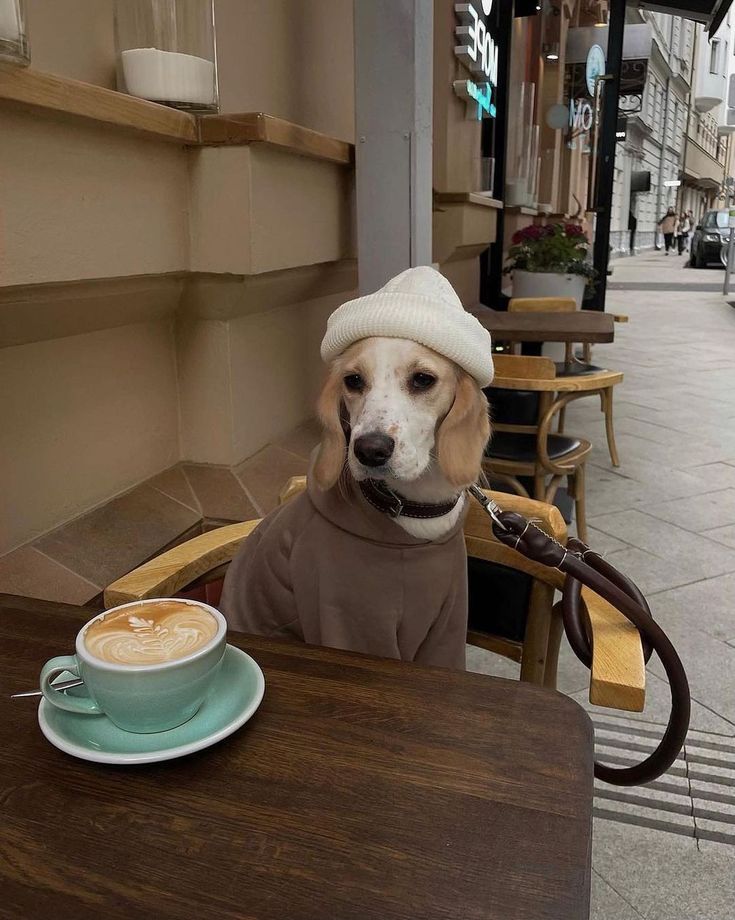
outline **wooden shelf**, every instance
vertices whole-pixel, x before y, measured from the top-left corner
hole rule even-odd
[[[504,208],[503,202],[497,199],[492,198],[489,193],[473,192],[438,192],[434,195],[436,203],[469,203],[500,210]]]
[[[0,105],[69,120],[81,120],[114,128],[146,138],[190,146],[242,145],[260,143],[302,155],[347,165],[353,162],[353,145],[264,113],[197,116],[101,87],[29,69],[0,69]]]
[[[264,113],[246,113],[247,114],[201,116],[198,120],[199,128],[199,143],[206,146],[264,143],[302,155],[324,159],[347,165],[351,164],[353,157],[353,145]]]
[[[90,84],[32,70],[14,68],[0,71],[0,104],[75,119],[82,119],[132,132],[146,137],[183,144],[198,143],[197,121],[194,117],[183,112]]]
[[[535,208],[524,206],[515,205],[513,206],[506,206],[505,211],[510,214],[518,214],[531,217],[538,216],[540,212]]]

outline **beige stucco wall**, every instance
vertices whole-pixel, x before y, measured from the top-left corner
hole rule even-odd
[[[297,156],[265,146],[254,146],[193,149],[189,151],[191,188],[191,267],[193,271],[255,274],[333,261],[351,256],[351,172],[335,163]]]
[[[228,320],[182,317],[177,324],[177,340],[182,456],[189,461],[234,466],[285,434],[312,415],[316,394],[324,371],[318,351],[328,315],[343,301],[354,295],[355,291],[346,291],[328,297],[234,317]]]
[[[235,466],[310,417],[323,372],[318,348],[330,311],[356,292],[339,290],[325,297],[222,319],[209,319],[185,315],[69,336],[0,349],[0,412],[5,450],[0,451],[0,555],[81,514],[181,460]]]
[[[115,60],[113,14],[113,0],[26,0],[27,27],[31,48],[32,65],[35,69],[115,89]]]
[[[180,460],[236,465],[307,418],[319,367],[317,327],[321,332],[327,313],[352,293],[356,272],[340,268],[352,250],[351,171],[342,166],[265,147],[185,148],[134,137],[101,127],[0,110],[0,372],[2,433],[12,448],[3,453],[0,475],[7,486],[1,516],[0,554],[65,522]]]
[[[236,465],[309,417],[322,372],[318,347],[329,312],[355,292],[351,169],[264,147],[191,149],[130,136],[114,130],[1,109],[0,122],[0,413],[7,450],[0,452],[0,555],[71,519],[181,460]],[[222,111],[264,111],[349,141],[354,135],[352,0],[216,0]],[[115,63],[111,0],[27,0],[33,68],[113,88]]]
[[[163,320],[0,349],[0,415],[3,431],[3,448],[0,452],[0,553],[5,552],[119,493],[177,461],[179,453],[176,367],[171,320]]]
[[[27,284],[181,271],[189,266],[187,153],[175,145],[142,140],[96,126],[69,124],[0,109],[0,285]]]
[[[348,141],[354,141],[353,18],[351,0],[215,0],[221,112],[263,111]]]
[[[230,329],[231,394],[233,406],[233,463],[252,455],[263,444],[281,436],[312,415],[317,387],[322,378],[323,368],[319,354],[319,346],[325,330],[327,318],[337,305],[357,293],[347,292],[338,296],[281,308],[267,313],[244,316],[232,321]]]

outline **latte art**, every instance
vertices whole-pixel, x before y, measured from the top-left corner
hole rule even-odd
[[[217,634],[218,624],[215,618],[205,609],[196,605],[170,601],[136,605],[117,610],[91,624],[84,635],[84,643],[88,652],[95,657],[109,663],[137,665],[164,663],[186,657],[209,643]]]

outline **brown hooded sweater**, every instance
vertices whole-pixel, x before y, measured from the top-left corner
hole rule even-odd
[[[462,516],[454,528],[440,540],[430,542],[412,537],[390,517],[367,503],[354,479],[350,478],[326,492],[309,483],[306,491],[268,515],[244,543],[228,569],[221,600],[221,609],[233,629],[266,636],[288,637],[315,644],[425,664],[464,669],[467,622],[467,569]]]

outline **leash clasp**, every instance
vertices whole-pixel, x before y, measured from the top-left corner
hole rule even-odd
[[[481,504],[486,512],[497,526],[503,531],[507,531],[508,527],[503,522],[498,515],[503,511],[498,504],[492,499],[486,495],[486,493],[475,484],[473,484],[467,487],[467,491]]]

